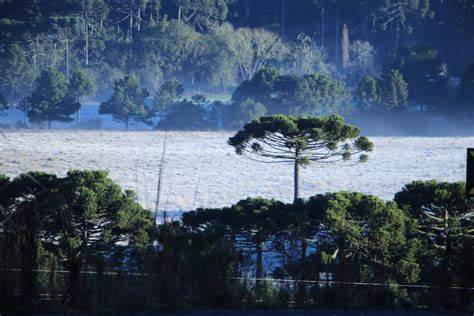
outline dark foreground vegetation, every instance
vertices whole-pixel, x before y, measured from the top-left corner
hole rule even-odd
[[[140,1],[92,0],[24,0],[20,1],[0,1],[0,113],[9,108],[15,108],[24,113],[24,120],[17,123],[23,128],[29,125],[50,126],[54,121],[70,122],[75,115],[79,127],[81,103],[85,100],[101,102],[100,114],[108,114],[128,128],[132,124],[149,124],[162,129],[236,129],[244,122],[266,114],[337,114],[361,120],[375,113],[397,119],[399,113],[422,113],[421,117],[433,115],[455,119],[457,123],[467,127],[472,125],[474,94],[473,25],[474,5],[468,0],[356,0],[297,0],[144,0]]]
[[[376,197],[352,192],[319,194],[291,204],[260,198],[250,198],[221,209],[200,209],[185,213],[180,221],[160,216],[161,224],[157,225],[155,215],[139,206],[130,191],[123,191],[101,171],[71,171],[64,177],[35,172],[26,173],[11,179],[1,176],[0,285],[2,311],[52,310],[111,310],[214,308],[285,308],[289,307],[308,308],[421,308],[472,309],[474,280],[472,272],[474,259],[472,210],[474,205],[465,198],[463,183],[412,182],[396,194],[394,201],[384,201]]]

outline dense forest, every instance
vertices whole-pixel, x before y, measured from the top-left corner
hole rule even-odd
[[[474,96],[474,3],[469,0],[356,0],[125,0],[77,0],[59,1],[24,0],[20,1],[2,0],[0,4],[0,72],[0,110],[15,107],[24,112],[32,123],[70,120],[75,112],[80,119],[81,100],[104,101],[101,111],[128,125],[129,121],[151,123],[152,118],[159,116],[161,127],[194,128],[224,127],[233,128],[243,122],[266,113],[348,114],[360,112],[411,109],[449,113],[471,113]],[[122,96],[127,102],[113,102]]]
[[[184,214],[181,221],[171,219],[165,214],[159,218],[136,203],[134,192],[122,190],[104,171],[72,171],[63,177],[41,172],[29,172],[10,179],[0,174],[0,185],[4,188],[0,197],[2,228],[0,243],[0,312],[85,310],[110,313],[117,310],[143,310],[223,308],[435,308],[472,310],[473,256],[472,202],[466,200],[464,184],[432,181],[416,181],[407,185],[395,195],[394,201],[384,201],[377,197],[353,192],[318,194],[291,204],[260,198],[248,198],[228,207],[216,209],[199,209]],[[162,224],[153,224],[160,218]]]

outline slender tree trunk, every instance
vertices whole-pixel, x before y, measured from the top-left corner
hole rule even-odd
[[[300,169],[299,160],[297,157],[294,162],[294,199],[293,201],[295,204],[300,197]]]
[[[66,58],[66,80],[69,80],[69,46],[68,41],[69,41],[67,36],[66,34],[65,41]]]
[[[339,5],[339,1],[336,1],[336,13],[335,32],[336,33],[335,40],[335,52],[336,66],[340,67],[341,66],[340,61],[340,24],[340,16],[339,9],[340,11]]]
[[[128,116],[125,120],[126,128],[127,132],[129,129],[129,120]]]
[[[137,31],[140,32],[141,30],[141,10],[142,9],[138,8],[137,15]]]
[[[299,279],[302,280],[306,279],[306,264],[307,246],[307,242],[306,240],[303,236],[301,239],[300,260],[299,275]],[[301,304],[303,304],[305,300],[306,289],[305,284],[304,282],[299,282],[298,287],[298,299]]]
[[[89,64],[89,26],[88,13],[86,9],[85,13],[84,24],[85,44],[85,63],[87,67]]]
[[[285,31],[286,15],[286,0],[281,0],[281,35],[283,36],[285,35]]]
[[[349,31],[346,23],[343,25],[342,38],[342,44],[341,42],[342,48],[342,67],[346,69],[349,65],[350,61],[350,56],[349,52],[350,48]]]
[[[325,37],[325,9],[323,6],[321,9],[321,46],[324,47]]]
[[[77,112],[76,125],[79,126],[81,121],[81,109],[80,106]]]
[[[36,290],[36,279],[37,259],[37,252],[36,233],[37,231],[34,218],[36,210],[28,206],[25,210],[25,218],[24,247],[22,253],[22,268],[21,275],[22,273],[21,298],[22,305],[27,306],[31,304],[34,298]]]
[[[51,120],[48,120],[48,130],[52,129],[51,128],[52,123]]]
[[[71,258],[68,262],[68,269],[69,275],[68,279],[69,285],[68,283],[69,289],[68,288],[69,302],[69,306],[73,308],[78,308],[80,303],[79,299],[80,291],[80,274],[81,264],[80,259],[76,258]]]
[[[263,243],[260,239],[257,241],[256,248],[256,284],[256,291],[257,297],[261,297],[261,293],[262,283],[260,279],[263,277]]]
[[[182,10],[181,5],[178,5],[178,21],[181,21],[181,12]]]
[[[451,265],[452,247],[451,236],[449,230],[449,214],[446,208],[444,216],[444,231],[446,238],[445,246],[445,250],[443,255],[442,266],[442,283],[441,287],[442,297],[442,301],[446,307],[450,308],[451,302],[449,292],[449,288],[452,283],[452,272]]]
[[[129,18],[129,41],[131,41],[133,36],[133,11],[134,10],[130,9]]]

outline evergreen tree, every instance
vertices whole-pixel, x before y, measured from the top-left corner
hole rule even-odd
[[[131,120],[138,122],[143,122],[147,124],[151,124],[150,120],[153,116],[154,112],[145,102],[149,95],[148,90],[139,88],[137,79],[132,76],[126,76],[123,78],[115,81],[113,92],[109,100],[101,103],[99,111],[100,114],[111,114],[115,120],[124,122],[128,131],[129,127],[129,124]]]
[[[472,202],[466,200],[464,183],[454,183],[431,181],[415,181],[407,185],[395,195],[395,201],[410,215],[417,225],[416,235],[422,243],[419,262],[420,261],[424,278],[440,287],[439,298],[446,307],[452,308],[455,303],[449,290],[450,286],[469,284],[473,279],[462,272],[464,268],[472,269],[472,261],[467,264],[466,259],[471,260],[472,256],[464,251],[472,250],[474,234],[473,207]],[[464,255],[468,256],[459,260],[454,259]]]
[[[135,200],[134,194],[130,191],[123,192],[121,188],[111,180],[106,172],[100,171],[69,171],[66,178],[61,180],[48,197],[43,205],[48,211],[45,217],[44,242],[46,249],[53,252],[60,260],[65,261],[69,273],[68,292],[70,306],[74,308],[80,307],[80,270],[88,264],[88,260],[112,254],[113,250],[121,244],[140,248],[146,246],[148,242],[147,229],[152,226],[152,219],[150,213],[139,205]]]
[[[378,85],[380,88],[380,102],[382,106],[386,109],[395,109],[406,108],[408,105],[408,92],[409,94],[408,86],[401,73],[397,70],[392,69],[383,74],[382,78],[380,80]]]
[[[48,122],[48,127],[51,128],[51,121],[57,121],[68,122],[72,120],[70,116],[78,110],[80,106],[80,103],[76,101],[74,97],[68,93],[68,88],[67,83],[63,75],[53,68],[51,68],[43,72],[36,80],[34,89],[25,101],[28,105],[29,111],[28,109],[27,115],[30,120],[35,123]]]
[[[69,81],[68,86],[68,90],[69,94],[75,98],[76,102],[80,103],[80,98],[91,94],[93,90],[92,84],[90,80],[84,72],[80,71],[75,71],[72,75]],[[77,114],[77,124],[80,124],[80,112],[81,108],[79,107]]]
[[[181,97],[184,91],[183,85],[179,80],[175,79],[171,79],[164,82],[161,86],[159,90],[155,95],[153,100],[155,108],[165,112],[170,108],[175,101]]]
[[[350,160],[354,154],[360,154],[359,161],[364,162],[369,157],[364,152],[372,151],[373,145],[365,136],[358,137],[359,131],[357,127],[347,124],[340,116],[318,117],[301,117],[281,115],[262,117],[247,124],[232,137],[228,139],[228,144],[235,148],[236,154],[248,156],[259,161],[268,162],[274,160],[282,162],[290,162],[294,164],[294,203],[300,198],[299,190],[300,186],[300,167],[315,163],[332,163]]]
[[[355,92],[355,98],[361,110],[366,110],[373,109],[378,106],[379,98],[379,94],[377,80],[371,76],[365,76],[358,84],[357,88]]]

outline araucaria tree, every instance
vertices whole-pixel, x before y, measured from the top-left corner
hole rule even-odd
[[[136,201],[133,191],[124,191],[110,179],[106,171],[71,171],[50,192],[42,207],[46,212],[44,221],[43,246],[65,262],[69,275],[69,291],[70,305],[74,307],[78,306],[80,283],[80,271],[87,264],[88,260],[104,256],[109,256],[116,246],[121,245],[140,247],[145,246],[148,241],[147,229],[152,226],[152,219],[149,212],[141,207]]]
[[[373,145],[368,138],[359,135],[359,128],[345,123],[341,117],[334,115],[326,117],[309,117],[278,115],[260,117],[260,118],[249,123],[228,140],[228,144],[234,147],[237,154],[247,156],[258,161],[267,162],[290,162],[294,164],[294,201],[299,200],[300,174],[300,167],[315,163],[333,163],[350,160],[354,155],[358,155],[358,162],[365,162],[368,158],[367,152],[372,151]]]
[[[115,120],[126,123],[125,124],[128,131],[130,119],[138,122],[143,122],[147,124],[151,124],[150,119],[153,117],[154,113],[153,109],[145,104],[145,101],[148,97],[150,95],[147,89],[140,89],[136,78],[132,76],[125,76],[124,78],[116,81],[114,85],[113,93],[108,101],[101,103],[99,111],[100,114],[111,114]]]

